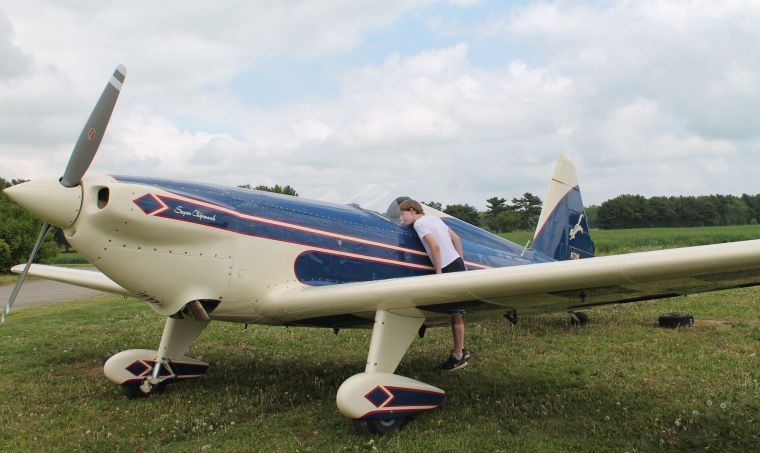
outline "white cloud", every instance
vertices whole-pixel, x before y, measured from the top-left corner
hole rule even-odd
[[[258,2],[204,6],[175,2],[92,5],[74,2],[62,7],[41,2],[17,3],[3,7],[10,22],[0,22],[0,53],[23,62],[12,81],[0,79],[0,163],[4,177],[51,176],[62,169],[79,130],[115,63],[124,62],[129,68],[126,84],[93,171],[161,176],[233,184],[291,184],[303,195],[345,199],[368,183],[382,183],[403,194],[446,202],[468,202],[483,207],[485,198],[496,195],[511,197],[528,190],[543,196],[555,155],[564,151],[576,162],[586,202],[598,202],[624,192],[653,194],[757,192],[754,173],[760,153],[756,119],[760,111],[760,6],[757,2],[643,1],[529,3],[487,23],[458,28],[461,44],[412,53],[390,52],[379,60],[336,73],[337,95],[305,98],[267,108],[245,104],[229,81],[275,55],[311,61],[360,46],[365,37],[431,2],[345,2]],[[480,40],[507,39],[530,52],[483,67],[474,64],[473,49]],[[465,30],[482,30],[474,37]]]
[[[13,30],[10,22],[0,10],[0,61],[2,61],[2,65],[0,65],[0,79],[8,79],[17,77],[23,74],[27,69],[29,65],[28,57],[13,43]]]

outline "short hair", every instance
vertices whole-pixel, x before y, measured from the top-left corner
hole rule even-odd
[[[423,214],[423,209],[420,203],[412,199],[408,199],[400,203],[399,208],[401,212],[411,209],[417,214]]]

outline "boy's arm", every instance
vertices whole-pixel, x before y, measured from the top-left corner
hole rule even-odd
[[[441,271],[441,262],[440,247],[438,243],[432,234],[428,234],[423,237],[429,246],[431,253],[432,257],[431,258],[433,262],[435,268],[435,272],[440,275]]]
[[[456,250],[460,256],[464,261],[464,256],[463,249],[460,237],[456,234],[453,230],[449,229],[449,234],[451,238],[453,244]]]

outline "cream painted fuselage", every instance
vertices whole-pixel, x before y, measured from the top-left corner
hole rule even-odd
[[[64,231],[69,242],[98,269],[127,290],[146,299],[154,310],[166,316],[174,314],[189,302],[199,300],[207,306],[212,319],[250,323],[337,326],[370,326],[375,312],[359,313],[349,306],[320,313],[319,320],[312,315],[307,319],[278,305],[278,295],[298,288],[432,274],[432,266],[413,230],[357,206],[328,203],[259,191],[160,179],[93,175],[82,180],[82,206],[76,221]],[[464,239],[468,268],[474,269],[533,263],[549,259],[529,252],[520,257],[521,247],[453,218],[444,218]],[[447,319],[448,315],[442,313],[434,318]],[[428,312],[428,323],[435,323]]]

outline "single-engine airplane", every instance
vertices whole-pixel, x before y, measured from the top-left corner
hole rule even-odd
[[[426,327],[446,325],[452,310],[466,310],[470,319],[503,315],[512,321],[523,315],[562,311],[571,313],[584,307],[638,301],[760,284],[760,240],[600,257],[596,257],[573,165],[562,156],[557,160],[531,248],[520,246],[427,206],[425,214],[439,217],[461,237],[468,272],[436,275],[415,231],[398,223],[397,199],[377,211],[357,204],[335,204],[252,190],[148,177],[86,174],[101,141],[126,75],[124,66],[117,67],[81,133],[62,177],[30,181],[5,190],[16,202],[45,221],[27,265],[13,267],[21,275],[3,314],[3,323],[27,274],[144,299],[153,310],[167,318],[158,350],[126,350],[113,355],[104,365],[104,374],[130,397],[152,393],[172,382],[202,376],[210,365],[183,355],[211,321],[339,328],[365,327],[373,329],[365,370],[346,379],[337,391],[337,408],[366,432],[386,432],[402,427],[408,418],[443,404],[444,390],[394,373],[416,334],[423,335]],[[31,264],[50,225],[61,227],[69,243],[98,269],[94,271]]]

